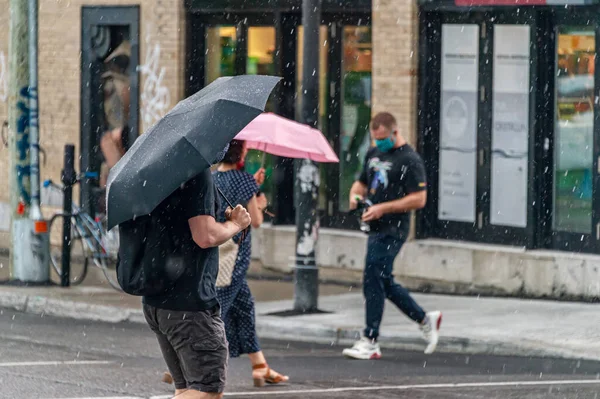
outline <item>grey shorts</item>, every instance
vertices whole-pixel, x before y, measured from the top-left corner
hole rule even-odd
[[[176,390],[188,388],[208,393],[222,393],[225,387],[228,358],[228,345],[225,333],[224,324],[220,317],[220,310],[218,306],[210,310],[193,312],[163,310],[144,304],[143,309],[146,320],[152,330],[156,335],[167,366],[173,378]]]

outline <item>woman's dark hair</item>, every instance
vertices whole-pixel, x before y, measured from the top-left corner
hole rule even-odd
[[[229,148],[221,162],[227,164],[235,164],[239,163],[242,159],[244,148],[244,141],[240,140],[231,140]]]

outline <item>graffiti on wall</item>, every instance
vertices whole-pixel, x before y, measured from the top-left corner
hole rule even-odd
[[[16,127],[16,140],[17,160],[16,164],[17,178],[17,184],[21,201],[28,207],[31,202],[30,180],[31,170],[29,162],[29,156],[30,140],[29,136],[30,116],[30,112],[37,112],[37,110],[31,110],[29,106],[29,99],[37,97],[37,89],[33,88],[32,90],[27,86],[23,86],[19,93],[19,100],[17,104],[18,115]]]
[[[139,68],[144,80],[141,96],[141,113],[143,130],[145,131],[157,122],[168,110],[171,102],[169,89],[165,85],[163,81],[165,76],[165,67],[161,67],[160,63],[161,47],[157,42],[153,44],[149,37],[146,39],[147,53],[144,63]]]

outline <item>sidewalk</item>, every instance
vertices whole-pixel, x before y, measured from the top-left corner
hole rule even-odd
[[[480,353],[525,356],[543,356],[580,359],[600,360],[599,304],[589,304],[562,302],[415,294],[416,299],[426,310],[440,309],[444,315],[438,351],[465,354],[476,354]],[[364,318],[364,304],[360,290],[334,285],[321,285],[319,307],[331,313],[283,317],[268,314],[292,309],[293,287],[291,282],[273,281],[272,274],[269,281],[250,280],[250,285],[257,302],[257,326],[260,337],[348,345],[360,334]],[[98,321],[144,323],[139,298],[119,293],[108,287],[97,285],[66,288],[54,287],[19,287],[0,285],[0,308],[8,308],[31,313]],[[387,303],[382,329],[381,343],[383,347],[392,347],[422,351],[425,346],[417,326],[400,313],[391,303]]]

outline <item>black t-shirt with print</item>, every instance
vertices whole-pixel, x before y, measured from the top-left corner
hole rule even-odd
[[[369,200],[374,204],[396,200],[415,192],[426,190],[426,177],[424,164],[422,158],[409,145],[405,144],[388,152],[382,152],[375,147],[369,150],[366,156],[364,165],[359,181],[367,186]],[[370,222],[371,234],[382,234],[407,238],[409,231],[410,219],[408,211],[407,213],[386,214],[379,220]]]
[[[158,209],[154,211],[170,212],[177,216],[171,219],[174,225],[167,229],[172,234],[176,234],[175,241],[181,243],[180,252],[184,260],[185,270],[175,283],[171,291],[162,295],[142,298],[144,303],[161,309],[187,311],[199,311],[209,309],[217,305],[215,284],[218,271],[219,254],[217,248],[202,249],[194,242],[188,220],[194,217],[204,215],[215,217],[218,207],[216,196],[216,190],[211,172],[207,169],[196,176],[174,192],[171,196],[178,196],[178,201],[165,201],[161,205],[170,209]],[[172,203],[179,203],[177,209],[167,204]]]

